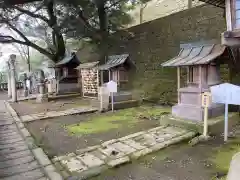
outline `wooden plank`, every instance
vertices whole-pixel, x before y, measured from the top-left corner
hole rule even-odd
[[[198,69],[199,69],[199,88],[202,89],[202,66],[200,65]]]
[[[227,0],[225,1],[226,5],[226,17],[227,29],[228,31],[232,31],[233,28],[232,23],[231,7],[231,0]]]
[[[179,93],[180,87],[180,67],[177,67],[177,85],[178,99],[178,104],[180,104],[180,91]]]
[[[230,12],[230,18],[232,30],[231,28],[232,32],[236,27],[236,12],[235,8],[236,4],[235,0],[229,0]]]
[[[188,9],[192,8],[192,0],[188,0]]]

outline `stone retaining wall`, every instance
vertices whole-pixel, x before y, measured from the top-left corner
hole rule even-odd
[[[120,32],[114,33],[111,39],[107,50],[109,55],[112,54],[129,53],[131,60],[135,62],[136,66],[136,72],[135,76],[131,76],[129,87],[136,89],[141,96],[155,101],[159,101],[162,103],[166,103],[176,101],[176,91],[177,87],[176,78],[176,68],[162,68],[161,63],[177,55],[179,51],[179,46],[181,42],[196,41],[203,40],[216,39],[220,40],[220,36],[226,29],[224,14],[223,9],[208,5],[201,6],[170,15],[166,17],[157,19],[125,30]]]

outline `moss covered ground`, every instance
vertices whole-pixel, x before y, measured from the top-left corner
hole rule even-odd
[[[70,125],[66,126],[67,130],[72,134],[91,134],[96,133],[103,132],[117,128],[122,128],[128,126],[134,126],[134,124],[138,122],[139,119],[146,119],[155,120],[159,119],[162,114],[170,112],[171,109],[167,107],[153,106],[149,106],[145,105],[143,106],[137,107],[111,112],[95,115],[97,116],[92,116],[88,121]]]

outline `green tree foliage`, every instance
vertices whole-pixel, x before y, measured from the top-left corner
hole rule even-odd
[[[9,1],[5,1],[0,4],[0,28],[4,28],[10,30],[6,33],[0,33],[0,43],[15,43],[30,47],[35,49],[55,62],[61,60],[65,55],[66,50],[64,36],[81,39],[86,37],[90,39],[95,43],[100,43],[108,37],[108,34],[115,31],[131,21],[131,17],[126,12],[133,6],[129,6],[129,0],[70,0],[72,1],[65,0],[23,0],[20,2],[31,2],[23,4],[16,0]],[[30,37],[36,37],[45,41],[46,46],[41,46],[34,42]]]

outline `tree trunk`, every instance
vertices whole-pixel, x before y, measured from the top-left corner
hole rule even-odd
[[[27,48],[27,58],[28,70],[29,74],[31,72],[30,59],[29,46]]]
[[[141,4],[140,11],[140,17],[139,21],[140,19],[140,24],[144,23],[143,22],[143,18],[144,10],[146,8],[147,4]]]
[[[192,8],[192,0],[188,0],[188,9]]]
[[[108,33],[108,27],[107,18],[107,14],[105,8],[105,3],[102,1],[97,4],[98,14],[100,25],[100,31],[105,34],[107,31]]]
[[[52,60],[55,62],[57,62],[61,59],[64,58],[65,54],[65,43],[62,35],[59,28],[58,29],[57,22],[57,18],[55,14],[54,13],[54,4],[53,0],[50,0],[47,6],[47,10],[50,20],[50,26],[53,30],[52,34],[52,38],[53,44],[55,47],[56,52]]]

